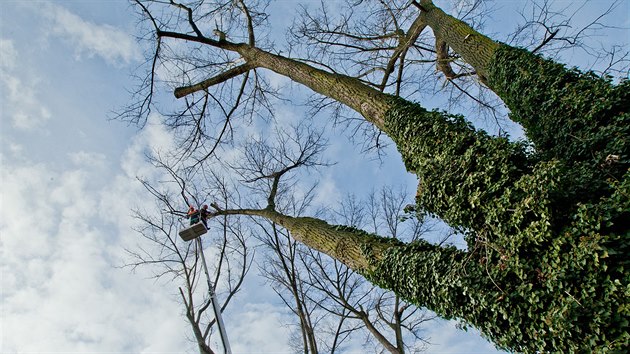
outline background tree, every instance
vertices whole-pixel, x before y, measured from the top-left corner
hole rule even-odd
[[[321,133],[302,124],[291,129],[277,128],[271,138],[260,137],[247,139],[243,144],[242,151],[235,163],[228,164],[238,178],[251,193],[267,203],[269,207],[297,215],[306,213],[313,197],[313,188],[308,188],[304,196],[296,197],[295,181],[297,169],[311,169],[329,164],[321,159],[321,154],[327,144]],[[315,304],[307,298],[307,286],[302,280],[304,268],[299,261],[299,245],[291,239],[286,231],[274,223],[264,220],[253,220],[258,227],[257,237],[266,247],[267,256],[262,259],[259,269],[262,275],[270,281],[275,292],[298,319],[297,329],[299,340],[291,341],[295,350],[307,353],[317,353],[322,342],[322,337],[318,330],[322,321],[321,315],[315,311]],[[342,341],[337,333],[333,337],[330,349],[332,353]],[[253,205],[260,205],[257,200],[252,200]]]
[[[304,247],[294,241],[287,230],[272,222],[254,219],[261,231],[258,237],[271,251],[271,255],[263,260],[259,270],[274,286],[274,290],[297,317],[300,342],[295,348],[306,353],[315,353],[319,350],[333,352],[341,347],[350,334],[361,334],[372,347],[370,351],[383,349],[395,353],[402,353],[410,349],[418,351],[428,342],[421,334],[421,325],[434,317],[403,301],[392,293],[379,290],[339,262],[328,260],[319,253]],[[320,156],[327,143],[319,132],[314,131],[304,124],[287,130],[278,127],[272,137],[259,137],[246,139],[241,154],[236,157],[234,163],[225,162],[252,195],[256,195],[275,209],[291,215],[308,214],[313,197],[314,186],[307,188],[304,195],[296,194],[294,170],[301,168],[310,169],[328,165]],[[344,220],[344,224],[361,227],[366,226],[376,232],[384,229],[383,235],[411,242],[430,232],[433,223],[402,212],[409,201],[407,192],[384,188],[377,194],[373,193],[365,203],[360,203],[353,197],[342,203],[339,211],[332,214]],[[253,200],[248,202],[261,207],[259,203]]]
[[[157,214],[152,210],[137,210],[134,215],[141,223],[137,230],[149,243],[127,251],[131,258],[125,266],[133,268],[150,266],[154,270],[156,279],[165,279],[179,284],[178,295],[184,308],[184,313],[190,325],[200,352],[204,354],[215,353],[211,346],[218,341],[213,335],[217,329],[217,320],[213,312],[211,292],[215,292],[219,308],[222,313],[240,289],[251,265],[253,256],[248,250],[246,231],[238,219],[230,220],[226,218],[212,225],[207,236],[191,242],[183,242],[177,233],[188,224],[184,212],[179,212],[177,206],[180,205],[171,191],[179,189],[182,195],[187,192],[186,181],[180,178],[176,171],[156,157],[153,164],[171,177],[171,181],[163,181],[157,187],[147,180],[141,180],[147,191],[155,197],[161,212]],[[203,196],[202,189],[193,188],[196,196]],[[222,196],[226,201],[229,197],[223,193]],[[226,191],[226,186],[220,186],[223,192]],[[208,254],[207,261],[204,253]]]
[[[318,353],[320,348],[326,344],[322,342],[322,337],[326,338],[320,325],[324,319],[315,310],[315,304],[308,299],[307,294],[310,290],[302,280],[304,269],[298,259],[298,243],[294,241],[286,231],[274,224],[261,224],[263,243],[270,249],[270,254],[263,262],[260,268],[261,273],[273,287],[274,292],[279,296],[286,307],[290,309],[297,319],[298,323],[293,331],[295,339],[290,342],[295,352],[312,353]],[[332,344],[325,351],[335,352],[344,339],[337,331],[333,335]]]
[[[339,262],[330,262],[317,252],[308,249],[292,240],[288,231],[273,222],[253,219],[262,231],[258,237],[271,251],[271,255],[264,260],[260,268],[262,273],[271,283],[283,302],[298,318],[301,345],[295,345],[302,352],[317,353],[320,349],[330,353],[340,349],[350,334],[366,336],[371,351],[384,349],[390,352],[401,353],[408,349],[420,350],[425,341],[422,337],[420,325],[431,318],[413,306],[406,304],[393,294],[379,290]],[[267,202],[267,207],[292,215],[307,214],[313,197],[313,187],[306,189],[306,193],[296,198],[295,169],[320,167],[329,164],[320,158],[326,143],[320,134],[302,124],[287,131],[278,127],[272,138],[248,138],[234,163],[225,162],[251,194]],[[387,236],[412,241],[428,230],[426,225],[415,218],[406,217],[408,227],[402,227],[403,216],[402,212],[408,196],[404,193],[395,193],[390,189],[384,189],[378,196],[372,195],[364,210],[369,212],[372,228],[388,228]],[[339,216],[358,222],[368,218],[357,203],[343,203]],[[259,202],[250,199],[250,204],[262,207]]]
[[[391,292],[378,289],[340,262],[307,248],[300,258],[305,265],[305,273],[309,275],[306,282],[311,290],[308,295],[322,309],[329,314],[347,319],[353,325],[346,330],[366,337],[366,343],[372,346],[369,351],[398,353],[423,351],[430,340],[424,334],[422,325],[434,318],[431,314],[403,301]],[[404,190],[395,191],[390,187],[383,187],[378,193],[374,192],[364,201],[359,201],[353,196],[348,196],[341,204],[336,214],[327,218],[343,224],[368,230],[393,238],[409,242],[425,237],[432,231],[433,223],[413,215],[406,214],[403,210],[407,204],[409,196]]]
[[[270,280],[276,292],[297,317],[301,345],[294,345],[300,352],[315,353],[319,351],[332,352],[342,349],[345,340],[352,334],[366,338],[366,350],[399,353],[422,350],[427,341],[422,335],[421,325],[434,317],[404,301],[390,292],[379,290],[341,263],[324,258],[321,254],[296,243],[287,230],[272,222],[254,219],[254,224],[258,226],[257,238],[271,250],[271,256],[264,259],[260,268],[262,274]],[[261,207],[267,202],[267,208],[279,209],[288,214],[299,215],[308,212],[313,188],[307,189],[306,196],[296,197],[296,170],[328,165],[319,156],[326,144],[320,134],[302,126],[287,131],[279,129],[271,138],[249,138],[232,161],[224,161],[202,172],[214,178],[203,180],[203,184],[230,202]],[[430,231],[429,225],[415,215],[406,215],[403,210],[408,201],[407,193],[386,188],[377,195],[373,193],[366,202],[360,203],[351,198],[348,203],[342,203],[340,212],[334,213],[339,218],[348,220],[351,225],[366,226],[375,230],[385,229],[383,234],[411,242]],[[241,188],[235,185],[228,187],[220,172],[223,168],[233,172],[234,178],[240,180]],[[248,195],[253,197],[242,200],[227,199],[231,195]],[[160,195],[164,210],[171,208],[167,198]],[[163,166],[175,180],[180,179],[173,170]],[[145,182],[145,186],[157,196],[156,188]],[[199,180],[193,179],[186,184],[200,185]],[[210,203],[216,209],[222,209],[215,203]],[[240,226],[244,220],[237,219]]]
[[[206,70],[182,70],[183,85],[174,90],[176,97],[188,97],[184,113],[203,122],[207,101],[239,77],[251,96],[259,100],[268,93],[260,81],[249,82],[249,73],[261,68],[269,69],[351,108],[395,142],[408,170],[420,178],[416,202],[418,210],[437,216],[466,235],[468,251],[421,242],[404,243],[349,227],[333,226],[319,219],[286,215],[274,208],[275,193],[270,193],[266,207],[224,208],[215,205],[214,216],[241,215],[263,217],[289,230],[295,239],[334,258],[409,301],[430,308],[445,318],[457,318],[478,328],[499,347],[522,351],[618,350],[626,346],[628,339],[627,260],[620,256],[628,250],[629,188],[628,157],[630,153],[628,115],[628,81],[613,85],[610,78],[581,73],[523,50],[493,41],[435,6],[431,1],[411,2],[417,19],[431,29],[438,43],[443,42],[474,70],[477,79],[498,95],[510,111],[510,119],[523,126],[532,148],[475,129],[460,116],[425,109],[418,104],[386,94],[359,79],[266,50],[265,43],[257,43],[254,29],[265,16],[238,1],[219,7],[186,6],[172,2],[162,11],[177,11],[161,23],[152,15],[156,10],[138,1],[139,7],[151,23],[159,41],[154,63],[162,56],[161,45],[166,39],[187,41],[186,58],[193,62],[213,57]],[[208,19],[210,14],[232,22],[219,30],[218,38],[207,37],[197,24]],[[128,113],[141,120],[151,106],[143,100]],[[226,102],[237,103],[243,96],[241,91]],[[237,13],[248,32],[239,32]],[[150,100],[153,82],[146,86]],[[281,176],[270,176],[273,186]],[[224,115],[227,126],[231,110]],[[214,59],[225,58],[222,65]]]

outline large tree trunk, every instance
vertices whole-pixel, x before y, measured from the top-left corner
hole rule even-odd
[[[627,266],[630,178],[627,159],[630,154],[629,83],[613,86],[608,80],[578,74],[529,53],[496,43],[438,9],[428,1],[422,1],[425,21],[437,35],[474,67],[481,78],[509,105],[513,118],[524,126],[537,149],[533,159],[523,146],[474,130],[463,118],[439,112],[430,112],[416,104],[384,94],[349,77],[335,74],[243,44],[223,43],[181,35],[176,37],[207,43],[240,53],[250,66],[267,68],[349,106],[386,133],[395,141],[408,169],[420,178],[417,201],[420,208],[440,217],[466,234],[469,251],[435,246],[423,241],[406,244],[351,228],[331,225],[320,219],[282,215],[271,209],[223,211],[223,214],[244,214],[264,217],[288,229],[296,240],[341,261],[376,284],[393,291],[407,301],[429,308],[445,318],[458,318],[477,327],[500,347],[521,351],[588,351],[596,348],[621,349],[628,340],[628,283]]]
[[[270,209],[238,209],[236,210],[221,210],[217,213],[224,215],[247,215],[263,217],[282,226],[290,232],[293,238],[309,247],[324,253],[342,262],[352,269],[361,272],[370,271],[373,267],[372,263],[382,258],[385,251],[393,246],[404,245],[400,241],[369,234],[361,230],[345,226],[331,225],[320,219],[308,217],[294,217],[282,214]]]
[[[429,0],[423,0],[421,17],[433,31],[435,36],[445,40],[448,45],[475,69],[481,80],[501,98],[511,111],[510,118],[523,126],[530,141],[535,145],[537,158],[544,161],[557,160],[564,171],[564,195],[556,200],[557,222],[567,223],[566,218],[576,210],[568,206],[574,206],[578,203],[593,203],[611,192],[608,178],[621,180],[628,169],[628,163],[619,163],[616,158],[630,153],[630,142],[617,140],[614,136],[630,136],[630,81],[626,80],[619,85],[611,85],[610,80],[566,69],[564,65],[542,58],[527,51],[496,42],[474,30],[465,23],[446,14]]]
[[[525,50],[517,49],[495,41],[473,29],[465,23],[445,13],[433,4],[431,0],[423,0],[421,17],[433,31],[436,37],[443,39],[450,47],[475,69],[480,79],[501,98],[512,111],[511,118],[522,125],[538,149],[549,157],[569,160],[574,159],[591,159],[596,151],[585,151],[576,148],[572,143],[575,139],[612,123],[604,117],[612,117],[627,112],[630,100],[630,85],[626,82],[616,87],[611,85],[608,79],[598,79],[592,75],[583,75],[575,71],[568,70],[561,64],[540,57]],[[572,130],[561,129],[567,125],[572,125]],[[594,142],[593,146],[603,145]],[[575,153],[581,150],[582,156]]]
[[[522,174],[530,169],[523,147],[503,139],[491,137],[481,131],[476,131],[460,118],[442,112],[428,111],[419,105],[380,92],[350,77],[326,72],[303,63],[242,44],[230,44],[229,48],[240,53],[251,66],[267,68],[274,71],[353,108],[394,140],[409,171],[415,173],[420,179],[418,202],[421,208],[437,215],[454,226],[473,230],[482,228],[487,218],[487,212],[506,188],[513,184]]]
[[[246,64],[227,71],[222,74],[193,85],[177,88],[173,94],[179,98],[219,83],[257,67],[266,68],[300,83],[321,94],[332,98],[344,104],[358,112],[367,120],[376,125],[379,129],[383,129],[383,118],[389,107],[387,95],[362,83],[355,78],[340,74],[332,73],[322,70],[296,60],[271,53],[243,43],[219,42],[205,38],[170,32],[158,32],[159,36],[174,38],[203,43],[239,53],[245,59]]]
[[[477,74],[483,82],[485,81],[490,63],[498,46],[498,43],[472,29],[469,25],[464,22],[444,13],[441,9],[437,7],[429,0],[421,1],[422,10],[421,17],[428,26],[433,30],[435,37],[445,41],[457,54],[461,55],[466,62],[475,68]]]
[[[379,129],[383,130],[383,117],[389,107],[387,95],[362,83],[356,79],[345,75],[330,73],[295,60],[266,52],[257,48],[241,45],[237,50],[246,60],[257,66],[266,68],[302,84],[323,95],[334,99],[344,104],[358,112],[367,120],[376,125]]]
[[[523,174],[531,169],[522,146],[511,143],[504,139],[490,137],[483,132],[475,130],[458,117],[441,112],[429,112],[419,105],[383,93],[362,83],[354,78],[325,71],[295,60],[267,52],[243,43],[220,42],[192,36],[162,32],[162,35],[204,43],[239,53],[247,62],[241,68],[261,67],[269,69],[304,85],[319,93],[345,104],[359,113],[394,140],[408,169],[419,177],[418,203],[421,208],[440,217],[453,226],[472,230],[485,229],[488,213],[506,188],[512,186]],[[441,35],[447,42],[459,37],[445,33],[451,28],[458,33],[463,31],[468,33],[472,31],[464,22],[453,19],[436,8],[428,12],[441,15],[427,23],[441,23],[446,32]],[[193,85],[176,90],[176,97],[202,89],[203,85]],[[488,61],[487,54],[477,61],[481,63]],[[242,71],[234,69],[235,74]]]

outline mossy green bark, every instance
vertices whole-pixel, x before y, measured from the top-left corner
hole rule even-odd
[[[433,31],[436,38],[444,41],[470,65],[475,69],[478,77],[481,81],[485,81],[488,64],[492,59],[495,51],[499,44],[488,37],[481,34],[462,21],[447,14],[430,1],[421,0],[422,8],[421,17]]]

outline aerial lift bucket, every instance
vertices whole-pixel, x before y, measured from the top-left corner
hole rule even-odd
[[[198,223],[194,224],[189,227],[184,229],[179,232],[180,237],[185,241],[189,241],[194,239],[208,232],[206,228],[202,222]]]

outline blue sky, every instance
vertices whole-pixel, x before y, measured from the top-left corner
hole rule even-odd
[[[145,160],[144,153],[157,146],[166,149],[173,146],[173,138],[155,116],[143,130],[110,119],[114,110],[129,102],[128,90],[134,85],[131,75],[142,62],[143,50],[135,40],[136,21],[126,1],[83,0],[65,1],[5,1],[0,2],[0,251],[1,293],[0,352],[117,353],[168,353],[197,352],[188,325],[185,321],[172,284],[150,279],[150,269],[133,273],[116,267],[124,263],[124,249],[140,242],[132,229],[131,208],[153,203],[134,177],[139,176],[156,176],[156,171]],[[291,315],[256,275],[254,269],[236,303],[227,310],[225,320],[234,353],[289,353],[287,324]],[[392,181],[413,190],[416,181],[403,169],[399,156],[391,152],[384,163],[363,159],[358,147],[350,146],[340,134],[334,135],[329,154],[342,162],[318,174],[321,199],[338,200],[348,191],[356,193]],[[427,353],[493,353],[493,347],[475,333],[456,330],[452,322],[434,322],[426,328],[433,344]],[[624,2],[610,20],[622,29],[610,31],[599,41],[629,44],[628,2]],[[520,2],[499,1],[499,14],[513,12]],[[609,1],[591,1],[591,8],[583,11],[585,17],[608,5]],[[492,33],[510,25],[509,16],[499,16]],[[579,53],[568,53],[565,59],[575,64],[584,64]],[[280,107],[279,112],[294,120],[295,112],[291,107]],[[289,3],[279,1],[271,9],[281,9]],[[345,170],[362,171],[360,179]]]

